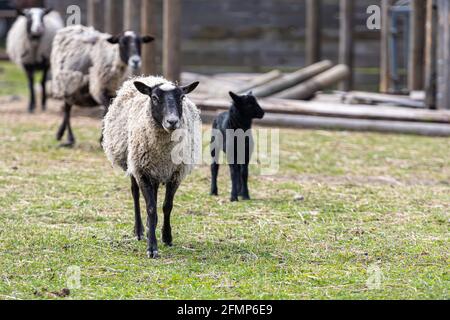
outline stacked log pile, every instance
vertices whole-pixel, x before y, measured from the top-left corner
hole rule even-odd
[[[450,136],[450,111],[435,111],[423,109],[424,103],[422,99],[412,98],[408,96],[397,96],[353,91],[335,94],[337,100],[332,102],[328,101],[312,100],[319,92],[331,88],[348,77],[350,73],[349,68],[343,64],[335,66],[329,61],[322,61],[289,74],[284,74],[277,70],[262,75],[244,74],[222,74],[207,76],[189,73],[183,74],[183,82],[190,82],[195,79],[199,80],[202,84],[192,99],[202,111],[203,121],[210,121],[220,112],[227,110],[231,103],[227,93],[230,91],[243,94],[252,91],[266,112],[266,117],[257,124],[277,127],[327,129],[337,130],[366,131],[412,134],[432,136]]]

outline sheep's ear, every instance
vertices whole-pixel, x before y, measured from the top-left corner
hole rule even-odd
[[[20,9],[16,9],[17,16],[25,16],[25,12],[24,11]]]
[[[112,44],[116,44],[119,43],[119,37],[117,36],[112,36],[106,40],[108,41],[108,42]]]
[[[232,99],[235,103],[240,103],[242,101],[241,97],[233,92],[229,92],[229,94]]]
[[[44,9],[44,15],[46,15],[53,11],[53,8],[48,8]]]
[[[141,39],[143,43],[149,43],[155,40],[155,37],[154,37],[150,35],[145,35],[147,36],[143,36]]]
[[[134,84],[137,90],[141,93],[145,95],[149,95],[149,97],[152,93],[152,88],[148,86],[141,82],[137,81],[133,83]]]
[[[193,92],[198,86],[200,84],[197,80],[197,82],[195,82],[187,86],[181,87],[181,88],[184,93],[184,94],[188,94]]]

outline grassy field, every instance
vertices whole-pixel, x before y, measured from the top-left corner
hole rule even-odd
[[[49,113],[30,116],[25,113],[26,100],[14,103],[0,103],[0,299],[215,299],[219,298],[298,299],[430,299],[449,299],[449,291],[450,139],[339,132],[281,130],[281,171],[275,176],[251,176],[251,189],[254,201],[229,204],[229,188],[228,169],[221,172],[219,198],[208,197],[209,175],[207,167],[201,167],[183,183],[176,199],[173,218],[174,248],[160,247],[161,259],[147,260],[145,242],[138,243],[133,236],[133,209],[128,177],[110,167],[98,145],[100,122],[89,117],[76,117],[73,125],[80,143],[72,150],[58,148],[54,135],[60,120],[56,103],[51,105]],[[81,287],[67,292],[68,272],[75,267],[81,271]]]

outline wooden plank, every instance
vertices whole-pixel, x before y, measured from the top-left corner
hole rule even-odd
[[[425,108],[425,104],[423,101],[419,101],[413,100],[408,96],[393,95],[368,92],[351,91],[344,95],[344,99],[349,103],[366,103],[371,104],[376,103],[386,103],[401,106],[416,108]]]
[[[345,80],[341,82],[339,86],[340,90],[344,91],[348,91],[352,89],[353,85],[353,70],[354,64],[353,60],[354,56],[353,39],[353,24],[354,2],[353,0],[340,0],[340,22],[339,45],[339,63],[343,64],[348,66],[350,70],[350,74]]]
[[[118,34],[123,31],[123,2],[115,0],[105,0],[105,17],[104,15],[105,23],[105,31],[113,35]]]
[[[156,20],[157,15],[156,0],[143,0],[142,4],[141,25],[142,35],[149,35],[156,36],[157,31]],[[156,41],[147,44],[143,44],[142,52],[143,64],[142,71],[147,75],[153,75],[157,74],[156,61],[157,50],[156,49]]]
[[[425,79],[426,105],[428,109],[436,109],[436,84],[437,72],[436,65],[437,54],[436,50],[437,42],[437,36],[436,32],[437,28],[437,19],[436,0],[427,0],[427,20],[426,24],[425,65]]]
[[[307,0],[306,11],[306,61],[307,65],[315,63],[321,60],[321,20],[321,0]]]
[[[419,110],[406,108],[381,106],[375,108],[371,106],[363,105],[348,105],[337,103],[329,103],[310,101],[300,101],[271,98],[258,99],[258,100],[263,109],[269,113],[278,113],[296,115],[308,115],[328,117],[337,117],[353,119],[362,119],[394,121],[427,122],[450,124],[450,111],[439,111]],[[230,99],[227,98],[213,99],[193,94],[191,98],[200,109],[207,111],[227,110],[230,106]]]
[[[338,65],[298,85],[273,95],[273,97],[279,98],[290,99],[309,99],[314,96],[317,91],[323,90],[346,78],[350,72],[348,66],[344,65]]]
[[[450,125],[446,124],[411,122],[374,120],[357,119],[359,120],[352,119],[329,117],[305,116],[266,113],[264,119],[255,121],[255,125],[284,128],[305,129],[340,130],[362,132],[377,132],[384,133],[407,134],[429,136],[450,137]],[[202,112],[201,116],[204,123],[212,122],[217,116],[217,112]]]
[[[438,54],[437,77],[437,109],[450,109],[450,0],[438,0],[438,41]]]
[[[426,1],[422,0],[411,0],[411,7],[410,30],[409,49],[410,53],[408,65],[408,87],[410,91],[422,90],[424,86],[424,77],[425,35]]]
[[[390,8],[394,0],[382,0],[382,21],[381,36],[380,73],[380,92],[384,93],[388,93],[390,91],[391,87],[390,52],[390,48],[389,41],[391,32],[390,13]]]
[[[88,0],[87,3],[87,22],[88,26],[92,26],[93,27],[97,30],[102,31],[104,30],[103,15],[104,11],[103,4],[104,6],[103,0]]]
[[[140,33],[141,15],[141,0],[124,0],[124,30],[131,30]]]
[[[181,0],[163,0],[163,73],[166,78],[172,81],[180,81],[181,69]]]

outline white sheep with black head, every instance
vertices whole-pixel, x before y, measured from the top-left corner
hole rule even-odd
[[[147,207],[148,241],[148,257],[155,258],[158,254],[158,249],[156,237],[157,215],[157,194],[160,184],[166,184],[166,195],[163,207],[164,215],[164,222],[162,235],[163,243],[172,246],[172,237],[170,219],[173,206],[174,197],[182,181],[199,161],[201,154],[201,122],[200,113],[196,106],[186,95],[195,90],[199,82],[184,87],[178,86],[160,77],[138,77],[125,82],[110,107],[103,124],[103,147],[108,159],[114,166],[118,166],[130,175],[132,192],[135,206],[135,233],[139,241],[143,236],[143,228],[140,211],[139,198],[141,191],[145,199]],[[180,158],[177,151],[182,150]]]
[[[155,39],[151,36],[141,36],[132,31],[126,31],[115,36],[97,31],[91,27],[78,25],[64,28],[58,32],[54,40],[54,46],[52,54],[53,94],[55,98],[64,100],[64,119],[57,133],[57,139],[61,140],[66,130],[68,130],[68,139],[64,146],[73,146],[75,141],[70,122],[71,106],[90,107],[104,106],[106,114],[109,105],[116,92],[126,79],[139,69],[141,65],[141,47],[143,43],[149,43]]]
[[[47,94],[46,89],[46,82],[50,65],[50,59],[53,40],[58,30],[65,26],[60,15],[51,9],[39,8],[28,8],[30,9],[18,10],[18,17],[8,32],[6,44],[8,56],[13,62],[25,70],[28,80],[30,95],[30,99],[28,109],[30,113],[34,111],[36,107],[36,101],[34,89],[34,77],[36,71],[42,70],[43,74],[41,82],[42,88],[42,110],[46,109]]]

